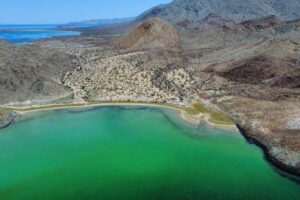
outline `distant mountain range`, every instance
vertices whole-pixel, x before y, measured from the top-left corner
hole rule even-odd
[[[166,20],[175,24],[184,21],[194,22],[203,19],[210,14],[214,14],[231,19],[237,22],[273,15],[278,17],[283,20],[291,20],[300,18],[300,0],[232,0],[175,0],[168,4],[160,5],[153,8],[145,12],[137,18],[140,20],[144,20],[150,17],[157,17]]]
[[[123,18],[105,19],[100,19],[90,20],[86,20],[79,22],[72,22],[65,24],[60,27],[64,28],[83,27],[88,27],[101,26],[117,24],[122,23],[129,22],[135,20],[135,17],[129,17],[127,18]]]

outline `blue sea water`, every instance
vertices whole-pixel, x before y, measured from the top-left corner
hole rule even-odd
[[[19,44],[23,44],[26,43],[40,39],[44,39],[59,36],[65,36],[80,35],[80,32],[72,31],[59,30],[58,26],[56,25],[0,25],[0,38],[7,40],[7,41]]]

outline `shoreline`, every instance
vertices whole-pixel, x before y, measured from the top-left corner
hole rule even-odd
[[[117,106],[142,106],[151,107],[164,108],[171,109],[177,111],[177,115],[184,121],[193,125],[198,125],[204,122],[206,126],[207,125],[213,128],[215,128],[234,131],[239,131],[237,126],[235,125],[223,124],[212,123],[214,122],[209,121],[210,117],[208,113],[202,113],[202,112],[196,115],[193,115],[189,113],[185,110],[186,107],[178,105],[159,104],[153,103],[139,103],[129,102],[127,103],[123,102],[117,103],[119,102],[114,102],[110,103],[81,103],[75,104],[77,103],[71,104],[55,104],[44,106],[35,106],[20,108],[12,107],[8,109],[10,109],[14,112],[18,113],[20,115],[25,115],[28,113],[51,110],[57,110],[73,108],[89,108],[94,107]]]
[[[237,127],[239,131],[250,144],[253,144],[260,148],[263,152],[266,160],[267,161],[274,166],[283,173],[285,173],[281,175],[285,176],[290,179],[297,182],[298,183],[300,183],[300,172],[298,168],[288,165],[282,162],[275,156],[271,154],[268,146],[262,142],[255,138],[248,135],[246,130],[240,126],[238,124]]]
[[[45,106],[41,106],[21,108],[10,108],[12,113],[14,112],[22,116],[30,113],[42,111],[59,110],[74,108],[91,108],[95,107],[118,106],[139,106],[159,108],[165,108],[170,109],[175,111],[179,118],[185,122],[196,126],[204,123],[204,125],[213,128],[232,131],[240,133],[249,143],[254,144],[262,150],[264,154],[266,161],[285,173],[287,173],[287,177],[295,181],[295,180],[299,181],[298,178],[300,174],[298,170],[281,162],[275,157],[270,154],[268,149],[266,145],[254,138],[248,136],[247,132],[241,127],[237,124],[235,125],[217,124],[209,121],[210,117],[208,113],[204,113],[202,112],[196,115],[192,115],[185,110],[186,106],[162,104],[150,103],[135,103],[131,102],[127,103],[123,102],[118,103],[116,102],[114,103],[95,103],[61,104],[56,104]],[[297,179],[290,176],[291,175],[297,177]]]

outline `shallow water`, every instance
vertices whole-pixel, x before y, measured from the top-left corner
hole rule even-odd
[[[40,39],[44,39],[54,37],[60,36],[64,36],[79,35],[80,33],[81,32],[71,31],[65,31],[57,29],[57,25],[0,25],[0,38],[7,40],[7,41],[19,44],[24,44],[28,42]]]
[[[44,111],[28,115],[9,128],[0,130],[0,200],[83,200],[98,199],[109,200],[128,199],[133,200],[162,199],[179,200],[188,199],[224,199],[228,200],[243,199],[298,200],[300,196],[300,185],[280,175],[264,159],[261,150],[255,146],[247,143],[239,133],[210,129],[203,126],[195,127],[186,124],[178,119],[173,111],[155,108],[135,107],[104,107],[90,110],[72,110]]]

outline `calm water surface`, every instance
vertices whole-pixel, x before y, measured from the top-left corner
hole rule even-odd
[[[23,44],[31,41],[59,36],[63,36],[80,35],[80,32],[59,30],[57,25],[0,25],[0,38],[4,39],[11,42],[19,44]]]
[[[93,199],[106,200],[160,200],[164,199],[173,200],[180,199],[203,200],[251,200],[255,199],[272,200],[299,200],[300,194],[300,185],[280,175],[264,159],[261,150],[255,146],[248,144],[240,134],[206,128],[204,126],[192,127],[179,120],[172,111],[151,108],[125,107],[105,107],[89,110],[67,110],[39,112],[25,116],[19,122],[8,128],[0,130],[0,200],[89,200]]]

